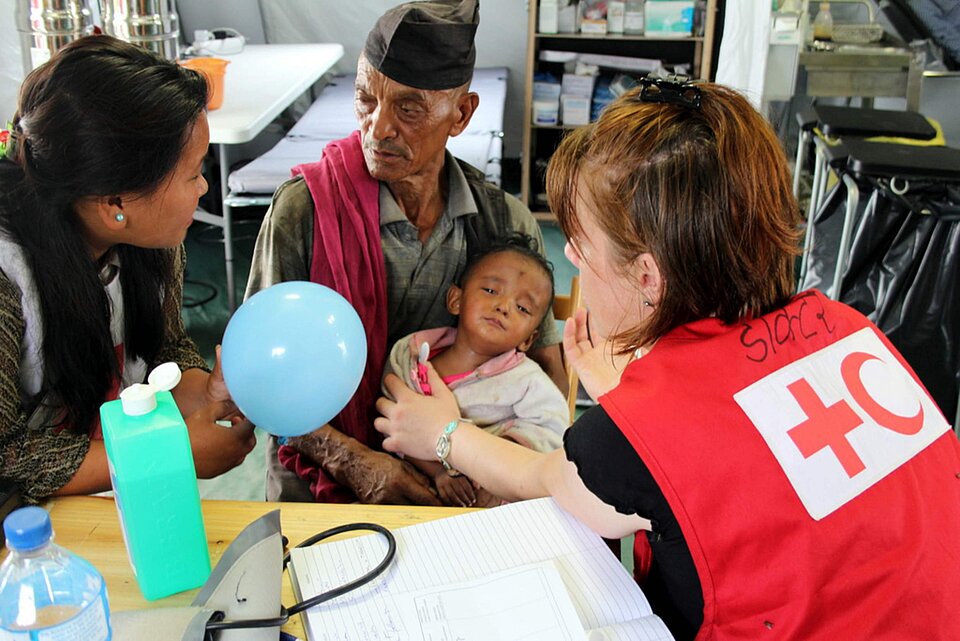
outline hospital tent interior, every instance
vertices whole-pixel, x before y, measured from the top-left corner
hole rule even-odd
[[[739,88],[775,127],[785,148],[809,243],[798,261],[798,287],[815,287],[840,300],[863,307],[909,358],[937,360],[922,372],[949,422],[955,422],[960,372],[960,320],[955,302],[960,284],[960,231],[960,166],[941,167],[960,146],[960,11],[948,3],[905,0],[831,1],[834,37],[819,39],[813,34],[820,3],[797,0],[695,0],[668,3],[646,0],[648,28],[657,4],[689,8],[690,24],[679,31],[641,38],[645,59],[659,71],[697,76]],[[259,47],[335,42],[343,48],[337,60],[246,140],[213,143],[204,170],[211,188],[200,204],[203,214],[221,218],[229,207],[231,237],[225,241],[223,225],[208,223],[200,214],[188,233],[183,315],[189,332],[210,363],[235,306],[241,305],[256,234],[274,190],[289,177],[292,166],[318,159],[326,143],[349,135],[356,127],[353,105],[355,67],[369,27],[395,0],[348,2],[337,0],[180,0],[140,4],[174,7],[180,21],[176,40],[181,55],[215,56],[229,61],[224,79],[228,90],[245,54]],[[576,271],[564,255],[565,240],[534,184],[549,155],[537,142],[577,125],[570,102],[563,102],[569,124],[538,122],[536,91],[568,91],[568,76],[587,76],[595,90],[586,96],[588,120],[594,118],[617,83],[640,77],[642,65],[622,62],[619,45],[630,37],[615,33],[612,19],[598,34],[600,20],[583,20],[581,34],[541,34],[550,25],[531,25],[537,0],[482,0],[473,90],[480,94],[480,108],[467,131],[449,141],[448,150],[483,171],[488,180],[525,200],[540,222],[558,293],[566,293]],[[0,0],[0,75],[0,116],[12,115],[24,67],[23,26],[12,19],[21,0]],[[242,466],[200,486],[204,498],[264,500],[264,437]],[[903,165],[887,163],[869,143],[912,147]],[[591,59],[577,64],[548,62],[566,48]],[[868,233],[890,223],[895,212],[897,227],[882,241]],[[901,258],[907,245],[924,258],[922,265]],[[686,38],[693,46],[679,57],[672,48]],[[579,3],[540,1],[540,8],[559,4],[562,12]],[[866,113],[895,114],[872,125]],[[580,0],[580,13],[593,5],[615,4]],[[562,68],[563,80],[542,73]],[[229,242],[233,261],[225,263],[225,242]],[[223,167],[221,150],[229,147],[229,162]]]

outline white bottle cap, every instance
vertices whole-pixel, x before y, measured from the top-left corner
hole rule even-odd
[[[140,416],[151,412],[157,407],[156,396],[157,388],[149,384],[141,384],[137,383],[130,386],[120,392],[120,398],[124,414],[131,416]]]
[[[156,393],[160,391],[170,391],[181,381],[181,370],[175,362],[166,362],[153,369],[148,376],[148,384],[134,384],[121,391],[119,395],[124,413],[130,416],[139,416],[153,411],[157,406]]]
[[[178,365],[174,362],[168,362],[159,365],[151,371],[148,377],[148,383],[159,390],[166,391],[170,391],[180,382],[182,374]]]

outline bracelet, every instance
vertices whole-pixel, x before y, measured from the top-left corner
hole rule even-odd
[[[455,430],[459,427],[460,419],[451,421],[444,427],[436,445],[436,455],[447,471],[453,469],[451,465],[446,460],[449,455],[451,446],[450,443],[450,437]]]

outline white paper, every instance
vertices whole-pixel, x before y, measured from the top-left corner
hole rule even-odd
[[[451,640],[464,641],[585,641],[586,637],[560,576],[550,561],[502,571],[471,581],[421,590],[396,596],[394,600],[402,625],[396,637],[417,641]],[[357,629],[358,620],[345,622],[353,630],[338,630],[333,634],[321,632],[318,639],[362,638]],[[313,630],[330,631],[333,617],[318,607],[315,618],[318,625],[312,625]],[[365,625],[366,638],[390,638],[380,629],[374,634],[369,625]]]
[[[593,629],[588,632],[587,641],[629,641],[633,640],[656,641],[674,641],[673,637],[668,630],[662,620],[655,616],[651,616]]]
[[[637,639],[644,641],[664,641],[672,638],[663,623],[654,614],[639,587],[600,537],[559,507],[553,499],[536,499],[394,530],[398,547],[395,562],[379,579],[349,594],[309,610],[304,616],[304,626],[311,641],[351,638],[355,641],[397,639],[456,639],[452,636],[417,637],[411,621],[418,621],[409,599],[414,595],[464,590],[478,579],[506,580],[505,571],[524,569],[546,562],[553,564],[564,585],[584,631],[607,627],[600,640]],[[292,549],[290,571],[296,593],[301,600],[336,587],[363,574],[378,563],[386,549],[386,541],[377,534],[305,548]],[[512,605],[504,598],[500,610],[506,612]],[[644,618],[643,625],[622,624]],[[504,594],[504,583],[498,589]]]

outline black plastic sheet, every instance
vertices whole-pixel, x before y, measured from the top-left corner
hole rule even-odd
[[[880,328],[908,361],[951,423],[956,415],[960,374],[960,239],[960,189],[955,185],[939,183],[906,183],[895,179],[892,188],[889,179],[860,179],[861,203],[855,215],[849,258],[842,277],[839,299],[864,314]],[[846,202],[846,186],[841,183],[828,194],[813,223],[814,241],[800,289],[816,288],[830,294],[838,252]]]

